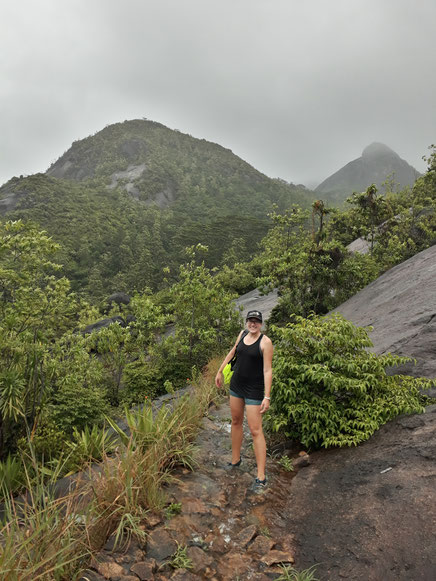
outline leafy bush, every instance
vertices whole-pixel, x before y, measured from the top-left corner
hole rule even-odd
[[[18,447],[21,454],[25,456],[29,453],[29,447],[31,446],[33,454],[38,461],[49,460],[56,457],[60,457],[67,448],[68,437],[63,430],[59,428],[53,420],[49,418],[45,418],[37,426],[29,441],[27,437],[23,437],[18,440]]]
[[[272,327],[271,333],[275,346],[273,395],[268,425],[271,430],[299,440],[307,447],[320,447],[356,445],[367,439],[384,423],[403,413],[418,413],[423,411],[423,398],[418,390],[430,387],[431,381],[398,375],[391,376],[386,374],[386,368],[402,364],[410,359],[389,354],[380,356],[366,350],[372,345],[365,328],[358,328],[338,314],[327,317],[312,316],[308,318],[295,317],[296,322],[284,328]]]
[[[152,399],[162,391],[162,380],[160,370],[150,362],[143,361],[142,359],[138,359],[127,364],[124,369],[123,374],[123,389],[120,395],[121,403],[126,406],[130,406],[144,402],[144,399]]]
[[[214,277],[203,261],[197,265],[197,258],[200,253],[207,252],[207,248],[199,244],[186,250],[189,261],[180,266],[179,281],[171,287],[172,309],[175,319],[175,327],[174,334],[166,337],[162,342],[160,349],[163,356],[165,351],[165,370],[173,359],[187,378],[192,366],[203,367],[213,355],[223,351],[223,346],[228,346],[234,339],[241,325],[241,318],[239,313],[235,310],[233,301],[235,297],[224,290],[220,283]]]

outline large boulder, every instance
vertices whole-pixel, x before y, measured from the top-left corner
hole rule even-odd
[[[319,451],[312,454],[310,466],[299,472],[292,481],[282,510],[286,517],[286,528],[294,533],[297,546],[296,559],[299,568],[317,566],[317,577],[322,579],[358,581],[433,581],[436,577],[436,405],[432,405],[421,415],[402,416],[383,426],[366,442],[354,448]],[[416,357],[417,364],[410,363],[395,371],[432,378],[436,377],[436,245],[391,269],[335,310],[359,326],[372,326],[373,351],[380,354],[389,352]]]
[[[120,316],[113,317],[102,319],[94,323],[89,325],[84,329],[83,333],[88,334],[100,331],[101,329],[109,327],[112,324],[117,323],[122,327],[126,327],[127,325],[126,321]]]
[[[109,296],[107,300],[110,307],[114,303],[118,305],[119,306],[124,305],[128,305],[130,302],[130,297],[127,293],[121,292],[115,292]]]

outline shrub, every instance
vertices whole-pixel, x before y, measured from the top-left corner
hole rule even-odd
[[[35,457],[38,461],[49,460],[56,457],[60,457],[67,448],[69,440],[67,436],[63,430],[57,427],[56,423],[51,418],[44,418],[38,425],[29,440],[27,437],[23,437],[18,440],[18,448],[23,456],[29,455],[30,446]]]
[[[80,456],[82,461],[87,462],[98,461],[102,459],[104,455],[110,453],[115,449],[116,443],[116,436],[110,433],[107,429],[95,425],[91,427],[86,426],[84,430],[80,432],[76,429],[74,429],[74,442],[70,444],[73,450],[77,448],[80,450]]]
[[[272,327],[271,332],[276,351],[273,363],[274,371],[274,381],[271,413],[267,422],[269,429],[297,439],[307,447],[321,447],[355,445],[367,439],[382,425],[400,414],[423,412],[423,399],[418,389],[427,389],[432,383],[428,380],[398,375],[388,376],[385,369],[411,360],[390,354],[377,355],[366,350],[372,345],[366,329],[357,327],[337,314],[329,317],[312,316],[308,318],[295,317],[296,322],[284,328]]]
[[[151,363],[138,359],[127,364],[124,369],[123,374],[123,388],[120,395],[121,403],[129,407],[139,403],[143,402],[145,397],[152,399],[162,391],[162,378],[159,369]]]
[[[21,458],[8,455],[4,461],[0,461],[0,497],[6,496],[10,493],[14,493],[20,490],[24,483],[25,475]]]

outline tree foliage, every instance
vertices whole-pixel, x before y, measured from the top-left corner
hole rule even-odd
[[[324,218],[327,212],[320,200],[314,204],[312,216],[312,234],[308,228],[309,213],[298,207],[294,207],[283,214],[272,213],[274,226],[262,242],[264,250],[260,258],[263,276],[259,280],[260,285],[269,288],[277,287],[280,295],[280,302],[273,314],[273,321],[287,321],[292,314],[307,316],[311,313],[324,314],[351,296],[371,280],[374,270],[371,258],[353,255],[338,241],[333,238],[328,239],[324,234]]]
[[[84,339],[71,335],[71,330],[92,313],[70,291],[68,279],[56,277],[59,265],[50,260],[58,247],[44,232],[40,232],[34,225],[20,222],[7,222],[0,230],[0,454],[8,447],[13,447],[17,437],[26,433],[34,433],[49,401],[60,395],[67,385],[80,386],[93,400],[90,413],[92,418],[103,405],[96,402],[102,397],[91,393],[99,376],[97,365],[82,365],[89,359]],[[79,405],[77,398],[70,401],[69,406]]]
[[[357,327],[337,314],[329,317],[311,316],[307,318],[296,317],[296,322],[281,328],[273,326],[270,331],[275,347],[275,355],[273,363],[274,377],[274,396],[271,403],[270,429],[296,439],[309,448],[356,445],[370,437],[380,426],[402,413],[418,413],[423,411],[423,400],[418,390],[430,387],[431,381],[404,376],[386,374],[386,368],[401,364],[409,359],[390,354],[376,355],[367,350],[372,346],[366,329]]]
[[[193,365],[202,367],[212,356],[223,351],[234,339],[241,326],[241,316],[235,309],[233,301],[235,295],[225,291],[220,282],[205,265],[204,260],[199,260],[199,255],[208,251],[206,246],[199,245],[187,249],[188,261],[180,266],[178,282],[170,288],[170,308],[174,321],[174,333],[167,337],[163,343],[162,349],[172,357],[176,358],[181,367],[190,370]]]

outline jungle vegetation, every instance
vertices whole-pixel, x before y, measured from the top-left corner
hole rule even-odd
[[[188,245],[179,232],[176,253],[166,237],[175,215],[172,209],[166,214],[154,205],[137,206],[124,192],[78,180],[41,175],[9,181],[4,191],[24,193],[18,207],[0,223],[0,478],[16,490],[23,483],[22,455],[31,446],[33,457],[45,463],[68,453],[67,471],[92,458],[85,443],[100,436],[90,431],[127,408],[188,384],[213,356],[227,351],[243,321],[231,302],[240,293],[258,286],[279,288],[280,301],[272,316],[272,333],[277,339],[277,382],[285,392],[272,427],[293,435],[312,446],[356,444],[395,414],[424,408],[417,387],[428,385],[420,380],[404,380],[405,390],[384,376],[384,368],[394,361],[367,362],[362,351],[369,341],[345,322],[330,328],[321,317],[393,265],[434,244],[436,233],[436,155],[433,147],[428,158],[428,169],[411,190],[380,196],[374,186],[350,196],[347,210],[330,209],[319,199],[310,209],[293,204],[272,206],[268,216],[261,217],[253,208],[252,218],[268,225],[256,253],[245,253],[253,225],[246,216],[232,216],[248,229],[233,231],[233,239],[225,241],[205,228],[195,230],[195,236],[204,242]],[[298,417],[291,410],[297,382],[294,372],[315,382],[321,397],[337,399],[336,384],[355,391],[359,397],[342,394],[341,399],[358,409],[351,421],[363,423],[355,433],[338,420],[332,433],[332,417],[326,419],[315,439],[309,440],[300,427],[311,417],[309,412]],[[327,351],[313,343],[314,335],[343,333],[345,328],[358,347],[351,353],[339,353],[333,342],[327,341]],[[380,407],[366,414],[375,394],[365,394],[360,388],[364,366],[372,375]],[[126,290],[132,296],[129,304],[111,308],[104,300],[111,291]],[[116,321],[97,332],[84,333],[85,326],[107,316],[117,316]],[[357,237],[367,240],[367,254],[351,253],[346,246]],[[346,359],[354,371],[346,378],[328,375],[331,366],[341,367]],[[301,338],[301,349],[297,354],[289,348],[293,336]],[[318,358],[326,372],[309,367]],[[89,180],[101,179],[96,169]],[[343,414],[329,404],[332,414]]]
[[[228,151],[208,143],[205,149],[181,134],[171,134],[173,153],[160,165],[156,161],[168,148],[166,128],[146,122],[152,136],[145,142],[134,133],[138,125],[127,123],[133,132],[127,141],[117,125],[77,144],[45,174],[9,180],[0,193],[17,203],[0,221],[0,487],[6,518],[0,533],[0,573],[7,578],[24,578],[71,579],[113,531],[117,543],[133,534],[143,539],[147,510],[162,510],[166,502],[163,486],[175,465],[194,467],[193,440],[210,402],[217,398],[209,361],[215,356],[215,366],[232,343],[243,321],[232,300],[240,293],[258,287],[279,289],[279,299],[268,330],[274,342],[274,399],[266,426],[272,431],[299,440],[308,448],[357,445],[397,414],[422,412],[427,400],[421,393],[431,381],[386,374],[386,367],[404,362],[400,357],[370,355],[368,333],[340,317],[323,316],[393,265],[436,243],[436,150],[432,146],[426,174],[419,178],[412,189],[381,195],[372,184],[363,192],[350,193],[346,209],[334,209],[282,181],[269,181],[236,158],[228,166]],[[92,501],[86,507],[69,497],[58,501],[47,484],[94,461],[101,461],[101,477],[92,487]],[[180,398],[172,411],[165,406],[155,415],[150,402],[157,395],[194,384],[193,396]],[[118,182],[113,188],[113,175],[141,162],[152,168],[133,184],[136,199]],[[130,303],[109,305],[106,298],[114,291],[128,291]],[[19,517],[13,494],[28,489],[33,502],[20,506]],[[360,236],[367,244],[367,254],[349,252],[347,245]],[[130,429],[130,437],[117,427],[115,419],[123,415]],[[90,324],[111,316],[112,323],[92,332]],[[158,198],[164,187],[168,193],[166,208],[149,200]],[[196,173],[202,150],[206,169]],[[119,438],[116,446],[107,426],[111,425]],[[101,138],[116,135],[110,148]]]

